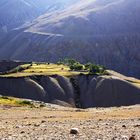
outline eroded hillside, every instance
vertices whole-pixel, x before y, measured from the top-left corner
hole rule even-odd
[[[14,71],[18,68],[12,70],[10,74],[5,74],[1,75],[0,80],[0,94],[7,96],[11,96],[36,100],[42,101],[44,102],[57,104],[65,106],[78,107],[82,108],[97,107],[127,106],[130,105],[140,104],[140,82],[138,79],[130,78],[114,72],[110,71],[106,71],[106,74],[102,75],[93,74],[89,74],[85,71],[71,71],[68,66],[52,64],[26,64],[22,66],[22,71],[20,72]],[[28,67],[30,69],[25,69]]]

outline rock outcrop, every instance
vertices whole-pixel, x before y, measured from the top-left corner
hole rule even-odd
[[[4,95],[31,99],[43,101],[49,103],[59,104],[59,105],[75,107],[87,108],[92,107],[106,107],[123,106],[127,106],[131,105],[140,104],[140,86],[135,85],[135,84],[121,78],[114,76],[105,75],[105,76],[82,75],[81,75],[70,78],[68,78],[61,76],[55,75],[53,76],[33,76],[29,77],[11,78],[0,78],[0,94]]]

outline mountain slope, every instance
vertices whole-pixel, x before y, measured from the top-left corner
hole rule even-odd
[[[48,15],[40,16],[42,17],[38,18],[28,31],[32,32],[33,31],[49,33],[65,35],[66,36],[72,35],[73,37],[73,34],[79,36],[82,32],[85,38],[85,36],[102,35],[118,34],[129,33],[135,33],[140,31],[139,22],[140,24],[139,15],[140,7],[139,3],[140,3],[138,0],[134,0],[134,1],[130,0],[126,1],[127,0],[121,0],[109,2],[106,2],[106,4],[102,5],[94,0],[88,0],[83,2],[83,1],[78,3],[71,7],[63,11],[57,16],[54,14],[48,18]],[[85,27],[86,24],[86,29]]]
[[[140,77],[139,70],[140,72],[140,54],[139,56],[140,48],[140,22],[139,18],[140,8],[140,0],[117,0],[119,1],[111,0],[80,0],[80,1],[72,5],[65,9],[58,12],[54,12],[50,14],[46,13],[42,15],[35,20],[25,28],[21,29],[15,31],[10,34],[0,42],[1,47],[0,50],[0,58],[27,60],[42,61],[56,61],[61,58],[72,57],[84,62],[90,61],[104,65],[111,69],[115,70],[130,76]],[[9,42],[6,41],[8,37]]]
[[[23,23],[31,21],[42,14],[46,11],[49,12],[59,10],[65,9],[64,8],[71,4],[70,0],[68,0],[65,2],[63,2],[59,0],[51,1],[53,0],[11,0],[13,1],[5,0],[1,0],[0,3],[0,15],[1,13],[0,20],[0,26],[3,31],[7,32],[8,29],[14,28],[23,24]],[[74,1],[76,0],[72,0]]]

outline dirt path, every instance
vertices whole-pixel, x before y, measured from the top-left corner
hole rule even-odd
[[[55,106],[48,107],[42,108],[28,108],[14,107],[10,108],[0,107],[0,140],[39,140],[96,140],[127,140],[131,137],[137,139],[135,140],[140,140],[140,106],[138,106],[115,108],[102,109],[102,108],[83,110],[66,108]],[[74,127],[79,128],[79,134],[75,135],[70,134],[70,129]]]

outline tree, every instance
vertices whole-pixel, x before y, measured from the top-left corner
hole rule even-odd
[[[105,71],[105,67],[98,65],[91,64],[89,67],[89,72],[91,73],[98,74],[96,73],[101,74]]]
[[[79,63],[75,63],[69,67],[71,68],[69,69],[74,70],[83,70],[83,65]]]

